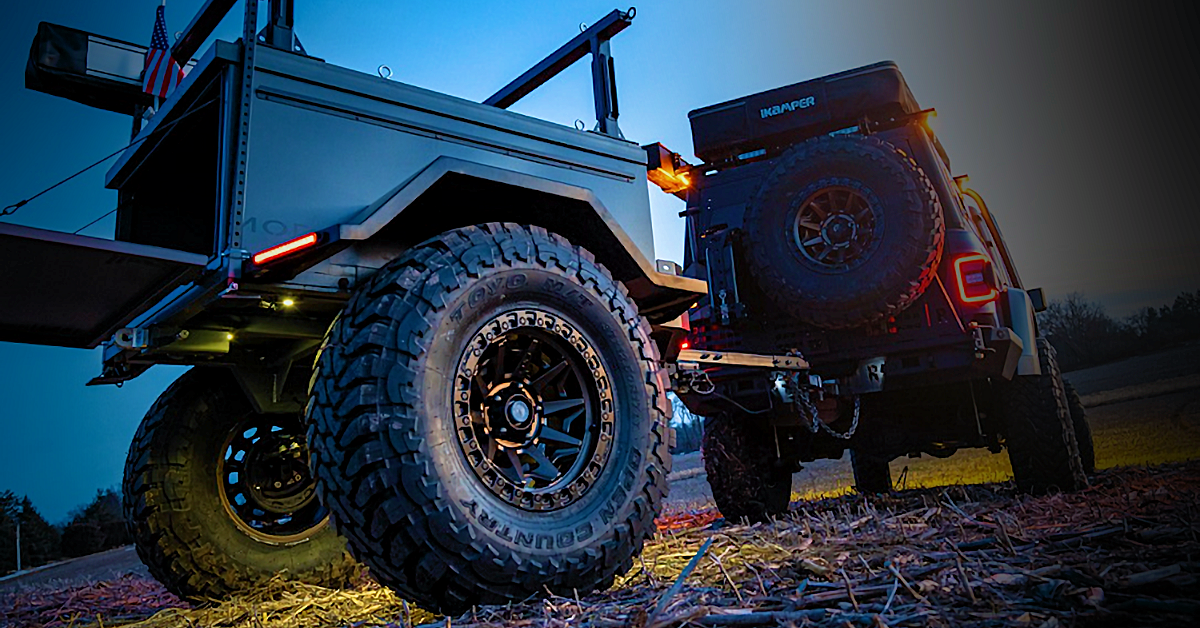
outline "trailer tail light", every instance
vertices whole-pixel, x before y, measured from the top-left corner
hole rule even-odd
[[[299,251],[315,246],[318,242],[318,233],[310,233],[276,246],[257,253],[253,257],[254,264],[258,265],[287,256]]]
[[[954,264],[955,277],[958,288],[958,296],[963,303],[976,305],[985,303],[995,299],[999,293],[995,284],[995,274],[991,267],[991,261],[986,255],[976,253],[963,256],[955,259]]]

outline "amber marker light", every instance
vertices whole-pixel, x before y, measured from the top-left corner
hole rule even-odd
[[[937,111],[934,109],[930,109],[922,119],[922,123],[925,127],[928,130],[932,133],[935,131],[937,115]]]
[[[310,233],[276,246],[257,253],[253,257],[254,264],[259,265],[316,245],[318,241],[318,237],[317,233]]]
[[[655,185],[667,193],[673,194],[684,190],[690,187],[690,179],[686,173],[669,171],[664,168],[653,169],[648,171],[648,180]]]

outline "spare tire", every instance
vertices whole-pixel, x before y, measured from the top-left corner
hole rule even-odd
[[[942,254],[945,228],[942,208],[930,181],[914,161],[891,144],[869,136],[830,136],[812,139],[789,150],[763,182],[744,215],[744,243],[751,277],[755,278],[766,303],[803,322],[827,329],[851,328],[874,322],[902,311],[922,294],[933,278]]]

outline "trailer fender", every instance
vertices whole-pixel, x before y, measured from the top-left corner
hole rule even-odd
[[[625,283],[644,314],[653,321],[673,319],[686,310],[697,297],[707,292],[703,281],[674,274],[674,264],[657,264],[646,257],[595,194],[588,189],[496,167],[442,156],[411,178],[401,183],[356,216],[357,222],[338,225],[332,235],[344,245],[381,238],[397,239],[410,246],[449,229],[496,220],[536,225],[561,235],[591,251],[617,278]],[[471,206],[472,189],[476,197],[485,195],[488,207]],[[453,207],[438,193],[452,185]]]

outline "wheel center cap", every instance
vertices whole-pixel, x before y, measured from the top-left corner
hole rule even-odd
[[[824,224],[822,230],[822,236],[825,241],[831,245],[836,247],[848,245],[855,237],[857,230],[857,225],[851,217],[844,215],[836,215],[830,217]]]
[[[484,418],[491,436],[503,447],[517,449],[528,445],[536,439],[540,430],[539,399],[524,383],[509,383],[493,388],[483,409]]]
[[[526,426],[532,416],[532,410],[528,401],[520,397],[513,397],[507,402],[505,411],[506,416],[510,424],[516,428],[522,428]]]

